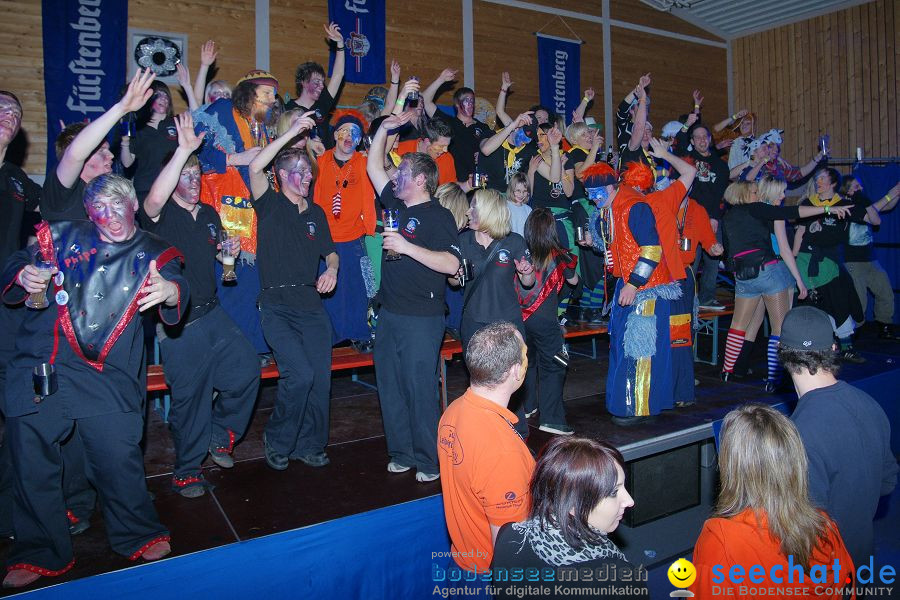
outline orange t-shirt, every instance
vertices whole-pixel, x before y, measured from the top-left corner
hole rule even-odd
[[[712,229],[706,210],[694,200],[689,197],[683,231],[684,237],[692,241],[691,250],[687,251],[680,250],[682,261],[685,267],[693,264],[697,246],[701,245],[705,250],[709,250],[717,241],[716,236]],[[681,212],[678,219],[682,218]]]
[[[507,523],[526,520],[530,508],[529,485],[535,463],[528,449],[513,427],[518,418],[507,409],[474,393],[470,389],[448,407],[440,420],[438,435],[438,450],[445,515],[456,563],[465,570],[481,572],[489,569],[493,554],[490,525],[501,526]]]
[[[680,181],[676,181],[664,190],[645,194],[646,201],[650,206],[656,220],[656,226],[663,254],[663,260],[674,282],[687,277],[680,256],[677,228],[675,216],[682,199],[687,192],[684,186]]]
[[[713,518],[706,521],[694,549],[692,562],[697,572],[696,581],[690,587],[698,600],[708,598],[787,597],[784,590],[791,588],[791,597],[841,600],[842,594],[837,589],[853,587],[845,583],[848,576],[855,572],[852,560],[835,525],[819,543],[810,560],[810,568],[803,570],[801,583],[796,561],[792,559],[790,570],[788,559],[781,553],[780,542],[769,533],[765,516],[761,516],[759,524],[751,508],[732,518]],[[837,575],[839,584],[835,582],[835,559],[841,569]],[[813,576],[824,583],[813,583]]]
[[[438,186],[447,183],[457,182],[456,173],[455,162],[452,156],[448,151],[439,156],[435,161],[438,171],[439,179]],[[404,141],[399,143],[396,151],[397,155],[402,157],[405,154],[412,152],[418,152],[418,140],[413,139]]]
[[[343,166],[339,166],[334,158],[334,149],[325,152],[317,161],[319,171],[314,192],[314,202],[322,208],[325,213],[333,242],[347,242],[355,240],[365,235],[374,235],[376,223],[375,204],[375,193],[366,171],[366,156],[356,151]],[[339,187],[341,188],[341,213],[336,218],[332,211],[332,199]]]

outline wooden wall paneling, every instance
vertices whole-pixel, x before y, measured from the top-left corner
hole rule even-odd
[[[841,58],[846,51],[847,43],[846,28],[835,12],[829,16],[835,32],[831,53],[832,60],[837,67],[835,79],[836,83],[836,95],[835,100],[838,107],[848,107],[848,90],[845,84],[846,78],[846,61]],[[846,110],[836,110],[836,129],[839,135],[832,135],[833,154],[837,156],[852,156],[854,151],[848,135],[848,122]]]
[[[886,58],[888,38],[883,27],[885,19],[885,5],[877,2],[874,7],[875,17],[875,29],[878,41],[878,74],[877,78],[878,86],[878,94],[877,103],[879,110],[879,116],[876,129],[879,133],[880,142],[879,146],[881,155],[886,151],[888,146],[886,137],[888,132],[885,126],[887,122],[887,111],[889,104],[889,99],[887,95],[887,80],[884,76],[887,64]]]
[[[893,43],[888,43],[886,56],[885,80],[887,84],[887,93],[884,99],[888,106],[887,115],[888,113],[887,125],[888,139],[896,139],[900,134],[900,124],[898,124],[898,112],[900,108],[897,97],[900,92],[900,83],[896,77],[891,78],[888,74],[897,73],[898,57],[900,53],[900,44],[896,44],[896,36],[897,28],[900,24],[900,11],[894,3],[887,3],[886,8],[886,17],[883,24],[884,28],[884,33],[886,40],[894,40]]]
[[[861,136],[860,122],[858,117],[861,105],[860,96],[861,89],[859,83],[861,75],[861,67],[859,59],[860,34],[858,16],[858,7],[848,11],[847,25],[848,29],[847,52],[847,78],[844,82],[848,89],[848,135],[853,146],[865,148],[864,141]]]
[[[41,2],[18,2],[2,1],[0,7],[4,17],[0,22],[0,43],[2,47],[16,50],[0,56],[0,68],[3,74],[1,87],[16,94],[23,106],[23,118],[20,133],[11,145],[6,160],[23,160],[23,168],[30,174],[43,174],[45,170],[45,160],[47,148],[46,118],[41,19]]]
[[[314,61],[325,66],[326,74],[329,57],[329,46],[326,42],[323,27],[328,21],[327,0],[269,0],[269,30],[270,70],[279,80],[281,96],[288,95],[292,98],[296,97],[295,71],[298,64],[308,61]]]
[[[200,47],[208,39],[214,39],[220,49],[216,64],[217,72],[215,79],[223,79],[233,84],[248,71],[255,67],[255,0],[193,0],[186,2],[167,0],[129,0],[128,15],[128,27],[167,32],[188,34],[188,64],[193,79],[199,66]],[[173,108],[178,112],[186,109],[186,104],[173,88]]]

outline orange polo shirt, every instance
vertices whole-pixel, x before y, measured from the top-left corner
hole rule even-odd
[[[780,541],[772,536],[767,527],[767,520],[763,513],[759,523],[750,508],[731,518],[714,518],[707,520],[696,543],[691,561],[697,572],[696,580],[689,588],[699,600],[710,598],[739,598],[776,597],[811,598],[840,600],[843,595],[832,590],[853,586],[843,583],[855,569],[852,560],[835,525],[818,544],[811,556],[809,569],[803,569],[803,582],[799,581],[799,574],[796,568],[789,569],[789,559],[780,552]],[[822,571],[828,578],[824,583],[812,582],[812,569],[817,566],[815,577],[821,581],[818,571]],[[839,565],[838,584],[835,583],[835,559]],[[793,559],[792,564],[796,566],[797,560]]]
[[[650,206],[656,220],[656,226],[663,254],[663,258],[673,281],[685,279],[687,275],[680,257],[680,250],[678,246],[678,234],[675,216],[682,199],[687,192],[684,186],[680,181],[676,181],[664,190],[645,194],[646,201]]]
[[[447,183],[457,182],[456,173],[455,162],[452,156],[449,152],[445,152],[438,157],[435,162],[438,169],[439,181],[438,186]],[[402,157],[405,154],[412,152],[418,152],[418,140],[413,139],[404,141],[399,143],[396,151],[397,155]]]
[[[317,161],[319,172],[316,182],[313,201],[322,208],[325,213],[333,241],[338,242],[348,242],[358,239],[364,235],[374,235],[376,223],[375,204],[375,193],[366,171],[366,156],[356,151],[342,167],[334,159],[334,148],[325,152]],[[341,213],[336,217],[332,211],[332,199],[339,187],[341,191]]]
[[[501,526],[507,523],[525,521],[530,508],[529,485],[535,462],[526,446],[513,427],[518,418],[507,409],[468,390],[451,404],[440,419],[438,435],[438,450],[445,515],[456,563],[465,570],[482,572],[489,569],[493,554],[490,525]]]

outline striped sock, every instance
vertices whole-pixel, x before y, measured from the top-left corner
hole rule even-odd
[[[729,329],[726,340],[725,353],[723,368],[723,372],[733,373],[734,365],[740,353],[744,341],[745,331],[733,329]]]
[[[767,380],[776,385],[780,384],[782,377],[782,370],[781,365],[778,359],[778,353],[777,353],[780,336],[770,335],[769,337],[767,351]]]

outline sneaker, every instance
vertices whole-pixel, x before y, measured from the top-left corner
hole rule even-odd
[[[851,346],[845,350],[840,353],[840,357],[843,361],[857,364],[861,364],[866,362],[866,358],[860,354]]]
[[[205,495],[206,491],[204,485],[189,485],[189,486],[179,489],[178,492],[182,497],[189,498],[197,498]]]
[[[716,311],[723,311],[726,307],[715,299],[711,300],[711,301],[699,304],[699,310]]]
[[[220,446],[209,446],[209,454],[212,461],[221,468],[229,469],[234,467],[234,460],[228,448]]]
[[[401,464],[391,460],[387,467],[387,471],[393,473],[403,473],[409,471],[410,467]]]
[[[538,413],[538,408],[534,408],[533,410],[525,412],[525,416],[526,418],[530,418],[534,416],[534,415]]]
[[[652,422],[656,420],[656,416],[638,416],[626,417],[612,416],[611,419],[614,424],[625,427],[628,427]]]
[[[268,465],[275,470],[282,471],[287,469],[289,464],[289,458],[277,453],[268,443],[265,433],[263,437],[265,458]]]
[[[299,456],[295,459],[302,462],[308,466],[317,468],[326,466],[326,465],[330,464],[330,460],[327,456],[325,452],[318,452],[320,453],[315,453]]]
[[[539,426],[539,430],[550,433],[566,436],[574,434],[574,429],[565,424],[542,424]]]
[[[207,485],[201,472],[196,475],[189,475],[182,477],[173,475],[172,480],[172,489],[184,498],[196,498],[202,496],[206,493],[206,489]]]
[[[435,481],[440,477],[440,473],[431,474],[420,471],[416,473],[416,478],[417,482],[423,482],[423,483]]]

